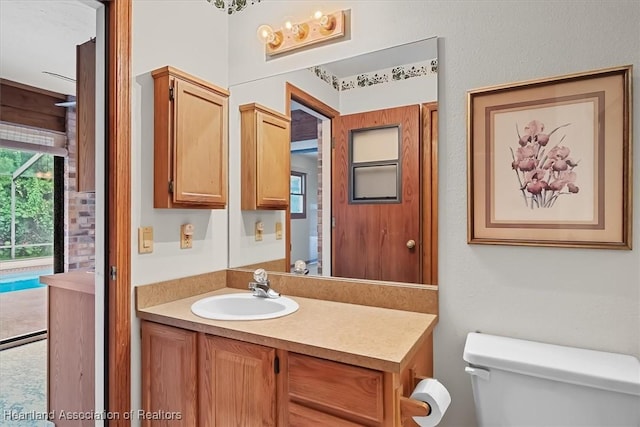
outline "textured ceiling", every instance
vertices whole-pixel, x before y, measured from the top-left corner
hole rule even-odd
[[[95,36],[96,20],[96,11],[87,1],[73,0],[0,0],[0,77],[21,83],[69,95],[75,95],[75,83],[42,73],[46,71],[75,79],[75,58],[76,46]]]

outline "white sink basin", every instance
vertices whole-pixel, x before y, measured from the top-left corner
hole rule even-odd
[[[284,296],[277,298],[263,298],[254,296],[250,293],[234,293],[207,297],[193,303],[190,310],[196,315],[204,318],[216,320],[255,320],[270,319],[288,315],[298,310],[299,306],[294,300]]]

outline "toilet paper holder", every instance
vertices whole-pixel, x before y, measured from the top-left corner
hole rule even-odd
[[[431,412],[431,407],[428,403],[409,398],[410,397],[400,396],[400,405],[401,425],[404,427],[410,427],[417,426],[413,419],[414,416],[421,417],[428,416]],[[421,380],[431,378],[429,377],[415,374],[415,372],[411,372],[412,380],[411,389],[413,390]]]

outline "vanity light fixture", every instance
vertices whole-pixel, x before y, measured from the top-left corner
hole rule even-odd
[[[271,56],[319,43],[345,36],[346,23],[345,18],[345,12],[341,10],[333,13],[324,13],[320,11],[316,11],[311,19],[306,21],[297,23],[290,19],[286,20],[281,29],[275,30],[268,25],[261,25],[258,29],[258,37],[265,45],[265,50],[267,55]]]
[[[261,25],[257,31],[258,38],[267,46],[267,49],[277,49],[282,44],[283,36],[281,30],[275,31],[268,25]]]

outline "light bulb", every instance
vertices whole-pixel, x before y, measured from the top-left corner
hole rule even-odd
[[[284,28],[289,31],[291,31],[294,27],[294,25],[291,19],[286,19],[284,24]]]
[[[291,31],[296,40],[300,41],[305,39],[308,33],[309,29],[307,24],[305,23],[301,23],[303,24],[296,24],[292,26]]]
[[[318,20],[320,26],[323,33],[327,33],[332,31],[335,29],[336,25],[336,20],[334,16],[323,14]]]
[[[313,16],[315,18],[313,19],[320,20],[323,16],[323,12],[319,10],[315,12]]]
[[[268,25],[261,25],[257,31],[257,36],[264,44],[268,44],[272,48],[277,48],[281,44],[283,39],[281,31],[275,31]]]
[[[274,40],[274,32],[272,28],[268,25],[262,25],[258,27],[257,34],[259,39],[264,43],[268,43]]]

